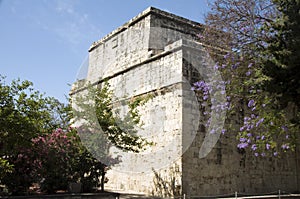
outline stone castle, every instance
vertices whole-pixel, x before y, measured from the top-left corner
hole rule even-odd
[[[113,153],[121,155],[121,162],[110,169],[107,174],[108,180],[107,187],[112,189],[138,192],[161,196],[181,195],[185,194],[194,196],[231,194],[235,192],[252,194],[273,192],[279,190],[290,192],[300,191],[300,177],[299,173],[300,159],[296,152],[288,154],[284,159],[276,159],[258,158],[246,153],[240,153],[237,149],[237,142],[235,136],[228,134],[213,138],[212,145],[206,145],[207,149],[202,155],[200,150],[209,135],[207,135],[199,122],[201,115],[199,111],[197,98],[191,89],[191,84],[213,73],[209,68],[213,66],[213,62],[205,52],[205,48],[197,36],[203,29],[203,25],[158,9],[150,7],[120,27],[92,45],[89,50],[89,65],[86,79],[95,85],[101,84],[106,78],[114,90],[117,99],[129,99],[136,96],[144,96],[150,94],[154,97],[140,108],[141,119],[144,123],[139,133],[156,144],[141,154],[128,153],[112,149]]]

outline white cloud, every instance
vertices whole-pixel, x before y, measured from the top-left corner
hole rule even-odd
[[[84,41],[89,40],[89,38],[93,38],[100,34],[101,31],[100,31],[99,27],[96,27],[89,18],[89,14],[81,12],[76,9],[76,5],[78,5],[78,1],[70,0],[60,1],[62,0],[57,0],[56,3],[55,10],[62,20],[57,24],[53,26],[53,32],[66,41],[67,41],[72,44],[78,44]]]
[[[56,10],[59,12],[65,12],[70,14],[74,13],[74,9],[73,7],[74,1],[57,1],[56,4]]]
[[[28,25],[32,25],[37,27],[48,32],[58,39],[66,43],[72,47],[75,45],[86,44],[88,41],[90,45],[94,40],[99,39],[101,32],[99,27],[94,24],[94,20],[81,8],[83,3],[86,1],[70,0],[55,0],[49,1],[47,0],[30,2],[30,0],[27,1],[12,1],[10,6],[11,12],[21,19],[25,21]],[[23,4],[27,4],[26,6]]]

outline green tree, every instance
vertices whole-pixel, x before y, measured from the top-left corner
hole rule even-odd
[[[142,125],[139,113],[137,108],[151,98],[151,96],[133,98],[128,102],[129,112],[122,118],[120,117],[119,110],[113,110],[113,103],[127,104],[126,100],[117,102],[113,102],[113,94],[108,83],[104,82],[101,89],[98,88],[89,84],[81,85],[76,89],[82,88],[86,89],[78,93],[73,95],[73,109],[74,121],[85,121],[84,125],[79,124],[78,128],[81,129],[83,140],[87,138],[86,144],[92,148],[87,147],[94,151],[95,155],[100,153],[102,151],[106,151],[112,144],[120,149],[126,151],[139,152],[143,150],[152,143],[143,138],[137,134],[136,125]],[[99,157],[100,159],[105,157],[107,153],[105,153]],[[96,148],[100,145],[101,149]],[[105,143],[111,143],[109,144],[103,144]]]
[[[63,123],[63,128],[68,119],[67,108],[64,104],[60,103],[55,99],[50,97],[46,97],[38,91],[34,90],[32,82],[16,80],[12,81],[10,85],[5,84],[5,78],[1,76],[0,81],[0,137],[0,157],[18,154],[18,149],[26,147],[30,143],[31,139],[39,135],[51,132],[53,129],[60,127]]]
[[[266,84],[265,90],[274,94],[280,101],[283,107],[287,106],[287,103],[291,102],[295,103],[300,108],[300,58],[299,60],[300,51],[299,47],[300,43],[300,0],[274,0],[274,2],[279,14],[270,24],[271,25],[265,27],[266,30],[272,33],[266,41],[266,46],[261,49],[263,55],[263,59],[262,61],[264,74],[269,77],[269,81]]]
[[[3,179],[6,174],[13,175],[19,169],[17,165],[22,166],[21,164],[16,165],[15,162],[22,150],[31,148],[31,140],[36,137],[50,133],[60,126],[65,127],[69,120],[69,107],[59,102],[55,99],[50,97],[46,97],[38,91],[33,88],[32,82],[25,80],[26,81],[14,80],[9,84],[5,83],[5,79],[2,75],[0,78],[0,155],[0,165],[1,169],[0,176],[0,183],[3,183]],[[19,184],[25,183],[23,184],[27,186],[25,181],[20,182]]]
[[[114,115],[112,108],[112,95],[106,84],[101,90],[91,86],[88,90],[90,94],[86,96],[78,96],[83,101],[78,105],[82,108],[79,112],[71,111],[71,105],[64,105],[54,98],[46,97],[34,89],[32,82],[16,80],[9,85],[5,83],[5,77],[1,77],[0,88],[0,104],[1,108],[0,113],[0,165],[1,169],[0,182],[8,188],[10,193],[17,194],[23,194],[27,192],[32,183],[39,183],[43,191],[50,192],[54,192],[58,189],[66,189],[68,183],[73,182],[79,182],[83,183],[83,190],[87,191],[100,185],[104,189],[105,175],[107,165],[114,165],[120,160],[111,158],[107,154],[107,149],[112,144],[124,150],[139,152],[145,145],[149,144],[146,140],[136,135],[135,125],[140,122],[138,112],[136,108],[147,100],[139,97],[129,102],[130,113],[123,121]],[[87,129],[83,130],[85,134],[90,134],[86,137],[78,137],[77,129],[69,128],[71,118],[77,119],[78,114],[84,114],[83,118],[88,120]],[[95,133],[93,128],[98,126],[94,124],[100,124],[103,134],[99,134]],[[97,116],[93,119],[93,113]],[[91,100],[96,103],[90,103]],[[101,182],[98,181],[101,176]]]

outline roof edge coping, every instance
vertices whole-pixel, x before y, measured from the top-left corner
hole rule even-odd
[[[148,7],[148,8],[137,15],[121,26],[111,32],[105,36],[101,39],[97,41],[92,44],[88,51],[90,52],[94,49],[108,40],[119,33],[125,30],[147,16],[152,13],[157,14],[164,17],[169,18],[171,18],[180,22],[183,23],[189,24],[191,26],[196,27],[198,26],[199,28],[203,26],[203,24],[196,22],[180,16],[164,11],[154,7]]]

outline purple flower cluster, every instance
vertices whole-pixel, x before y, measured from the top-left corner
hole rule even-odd
[[[249,99],[248,106],[249,108],[253,107],[255,104],[255,102],[252,98],[250,101]]]
[[[253,65],[253,63],[250,63],[248,66],[248,68],[251,68]]]
[[[220,66],[219,65],[217,62],[214,67],[215,70],[218,70]]]
[[[257,145],[255,144],[254,143],[251,147],[252,150],[255,151],[257,150]]]
[[[252,111],[256,110],[255,101],[252,99],[248,101],[248,107],[251,108],[251,112]]]
[[[256,114],[251,114],[251,117],[245,116],[244,119],[244,125],[241,127],[240,128],[241,133],[243,131],[249,131],[253,129],[254,127],[258,127],[264,120],[264,118],[259,119],[257,122],[254,121],[258,119],[258,116],[254,115]]]
[[[226,132],[226,130],[224,129],[223,130],[222,128],[221,133],[223,136]]]
[[[261,118],[261,120],[260,118],[256,124],[256,128],[257,127],[264,121],[264,118]]]
[[[240,64],[240,62],[237,62],[232,65],[232,69],[237,69]]]
[[[195,82],[193,85],[192,90],[201,91],[202,91],[203,95],[203,100],[205,100],[205,101],[209,98],[209,94],[210,88],[208,84],[201,80],[202,81]]]
[[[286,150],[290,148],[288,144],[284,144],[280,147],[284,150]]]
[[[288,131],[288,127],[284,125],[280,127],[286,132]]]
[[[236,146],[240,149],[244,149],[248,147],[251,142],[251,139],[247,138],[241,137],[239,141],[241,142]]]
[[[216,112],[220,112],[226,110],[228,110],[230,107],[230,103],[228,102],[223,102],[225,103],[220,103],[216,105],[212,105],[211,108],[211,110],[215,110]]]
[[[248,147],[250,145],[247,143],[240,143],[236,146],[240,149],[243,149]]]
[[[232,54],[228,53],[224,55],[224,59],[229,59],[231,55]]]

